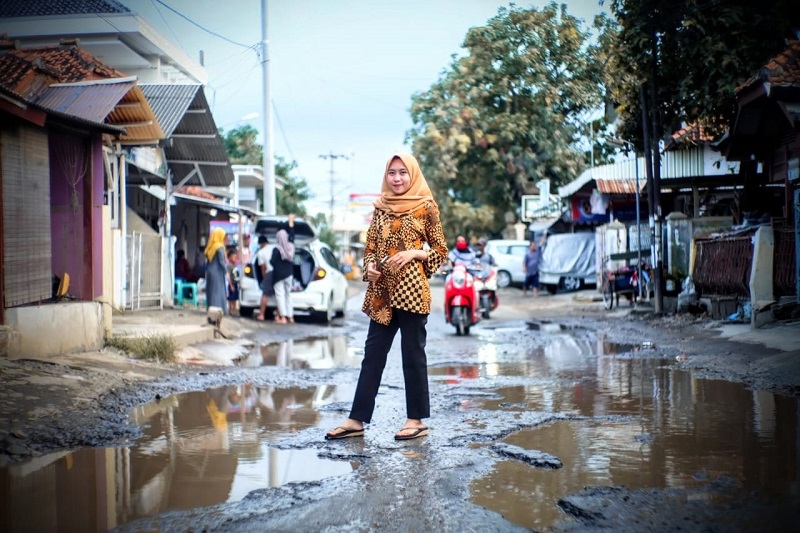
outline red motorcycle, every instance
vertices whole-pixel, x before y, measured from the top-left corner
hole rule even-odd
[[[480,321],[481,315],[479,294],[475,284],[473,276],[464,265],[458,264],[453,267],[445,282],[445,319],[456,328],[457,335],[469,335],[471,326]]]

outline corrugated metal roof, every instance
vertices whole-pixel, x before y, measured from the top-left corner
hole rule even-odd
[[[72,14],[130,13],[129,9],[115,0],[4,0],[0,5],[0,18],[30,17]]]
[[[170,141],[165,148],[165,153],[169,166],[172,171],[174,184],[227,187],[235,179],[223,141],[218,131],[202,87],[197,85],[141,84],[141,89],[151,101],[159,121],[163,119]]]
[[[107,123],[122,126],[128,131],[122,138],[122,142],[130,144],[135,143],[149,142],[166,138],[157,118],[141,89],[137,85],[131,88],[107,118]]]
[[[136,86],[134,78],[129,78],[86,51],[72,45],[29,48],[11,51],[0,58],[0,85],[42,109],[94,123],[104,123],[126,131],[121,137],[122,142],[151,142],[165,138],[156,117],[141,90]],[[128,84],[127,89],[120,97],[118,84]],[[102,114],[113,101],[113,107],[103,117]]]
[[[36,102],[45,108],[96,122],[102,123],[129,90],[136,84],[128,78],[122,78],[114,83],[88,84],[59,84],[49,87]]]
[[[150,104],[166,136],[170,137],[184,117],[186,111],[192,103],[198,91],[202,89],[202,85],[194,84],[140,84],[139,86]]]
[[[596,180],[597,190],[602,193],[611,194],[636,194],[636,184],[635,179],[625,178],[620,179],[600,179]],[[644,188],[646,181],[641,179],[639,181],[639,191],[641,192]]]

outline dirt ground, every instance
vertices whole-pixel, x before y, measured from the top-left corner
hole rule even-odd
[[[0,466],[22,463],[45,453],[85,446],[109,446],[127,444],[139,434],[139,428],[131,424],[129,415],[134,406],[176,393],[243,382],[245,369],[227,365],[215,365],[195,347],[183,349],[179,363],[163,364],[138,360],[111,348],[98,352],[63,355],[48,361],[0,359]],[[607,313],[591,294],[543,296],[534,302],[522,299],[521,291],[509,288],[501,293],[503,304],[498,319],[525,318],[575,324],[591,329],[603,329],[610,341],[625,342],[644,340],[660,348],[660,354],[675,357],[699,376],[746,383],[749,387],[800,398],[800,323],[777,324],[754,332],[744,325],[725,324],[689,315],[654,317],[648,313],[630,313],[629,308]],[[628,492],[619,488],[610,487],[585,491],[565,499],[561,508],[574,519],[555,529],[580,529],[657,530],[696,529],[709,509],[700,502],[702,495],[666,490]],[[241,342],[257,327],[274,339],[310,336],[315,329],[303,324],[289,328],[237,318],[227,318],[222,329],[230,339],[214,341],[231,346]],[[204,318],[203,313],[169,309],[154,317],[156,321],[195,324]],[[729,512],[734,521],[707,530],[747,530],[744,522],[735,523],[736,510]],[[759,502],[753,502],[747,516],[758,511]],[[360,312],[352,304],[350,314]]]
[[[41,454],[79,446],[97,446],[118,444],[136,435],[138,429],[129,425],[128,416],[131,407],[153,400],[156,394],[163,396],[204,386],[236,381],[239,369],[228,366],[217,366],[197,348],[190,346],[181,351],[178,364],[166,364],[134,359],[111,347],[98,352],[66,354],[47,360],[0,359],[0,385],[4,391],[0,398],[0,466],[19,463]],[[685,365],[704,377],[743,382],[752,388],[800,397],[800,323],[777,324],[753,332],[747,325],[725,325],[707,318],[682,315],[655,318],[649,314],[631,314],[627,308],[608,314],[599,302],[573,295],[542,296],[531,306],[532,299],[524,300],[519,290],[507,289],[502,294],[501,318],[528,318],[583,321],[587,326],[604,329],[610,341],[624,342],[641,338],[670,349]],[[292,336],[309,336],[313,327],[282,328],[269,322],[260,323],[240,318],[226,318],[223,329],[230,340],[218,339],[219,344],[235,345],[256,328],[265,328],[276,340]],[[153,313],[157,321],[178,324],[203,324],[204,314],[198,311],[171,309]]]

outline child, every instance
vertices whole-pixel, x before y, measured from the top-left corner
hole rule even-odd
[[[238,282],[239,278],[238,254],[236,250],[232,248],[228,252],[227,256],[228,260],[227,270],[228,276],[228,293],[227,297],[228,305],[228,312],[229,316],[234,316],[236,313],[239,296]]]

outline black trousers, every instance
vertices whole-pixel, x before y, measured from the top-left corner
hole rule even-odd
[[[401,331],[401,347],[406,399],[407,419],[421,419],[430,417],[430,406],[427,371],[426,344],[426,327],[428,315],[409,312],[393,308],[390,325],[383,325],[371,319],[365,344],[365,351],[352,408],[349,417],[364,423],[370,423],[387,356],[397,331]]]

